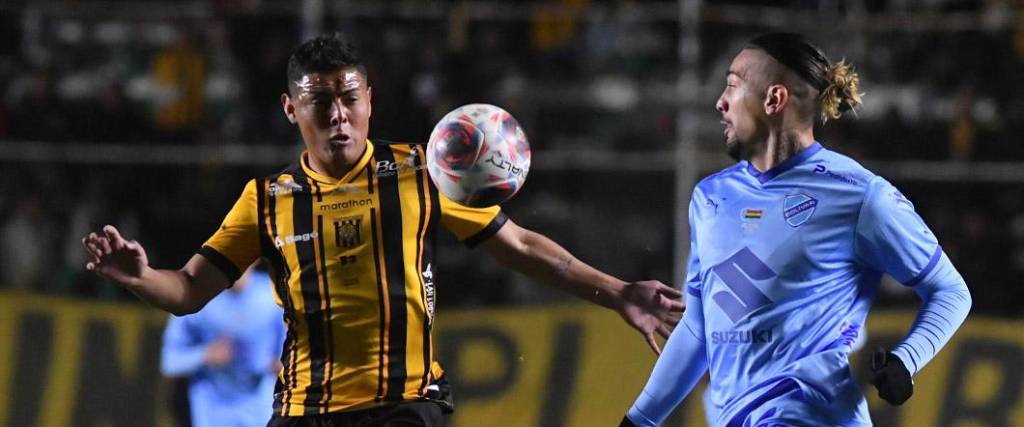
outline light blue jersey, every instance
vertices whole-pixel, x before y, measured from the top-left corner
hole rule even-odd
[[[168,376],[189,376],[189,395],[192,425],[196,427],[234,427],[265,426],[271,416],[276,372],[272,370],[273,362],[280,354],[286,332],[281,308],[275,304],[271,279],[265,272],[254,270],[242,277],[249,282],[244,288],[227,290],[215,297],[199,312],[181,317],[171,316],[165,330],[161,361],[161,372]],[[221,367],[207,366],[205,360],[208,347],[220,338],[230,338],[233,349],[233,361]]]
[[[936,313],[943,322],[917,322],[909,337],[893,351],[914,374],[931,358],[963,320],[971,303],[965,285],[912,205],[895,187],[849,158],[815,144],[763,174],[744,161],[703,180],[695,187],[690,207],[691,251],[686,285],[687,309],[682,324],[675,330],[646,387],[628,415],[636,425],[657,425],[686,394],[705,369],[710,370],[709,402],[717,414],[716,426],[871,426],[865,396],[851,375],[847,355],[862,330],[882,273],[888,273],[929,301],[939,291],[949,309]]]

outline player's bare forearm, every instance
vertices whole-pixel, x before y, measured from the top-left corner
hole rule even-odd
[[[157,308],[179,316],[196,312],[202,308],[216,293],[208,286],[203,286],[183,270],[173,270],[155,269],[147,267],[140,278],[123,283],[124,287],[144,301]]]
[[[524,229],[509,220],[496,235],[482,244],[481,248],[504,265],[561,290],[606,307],[616,309],[620,305],[622,289],[627,283],[600,271],[581,261],[555,242],[540,234]]]
[[[684,310],[680,292],[658,281],[625,282],[602,272],[573,257],[568,251],[546,237],[517,226],[509,220],[496,234],[482,244],[482,248],[505,265],[562,290],[616,311],[630,325],[640,332],[654,352],[660,353],[660,348],[655,339],[656,333],[668,338],[672,326],[678,322],[678,314]]]

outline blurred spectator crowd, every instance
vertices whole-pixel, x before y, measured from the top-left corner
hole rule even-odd
[[[491,102],[512,111],[528,130],[535,152],[554,150],[666,152],[676,145],[680,112],[701,117],[698,144],[706,153],[719,151],[721,133],[713,107],[731,57],[751,35],[774,28],[765,23],[735,22],[734,7],[792,11],[794,19],[817,14],[848,23],[834,28],[796,22],[791,29],[804,32],[834,55],[851,60],[860,72],[867,103],[857,116],[829,123],[818,136],[827,146],[861,159],[1024,162],[1024,25],[1024,4],[1018,1],[717,1],[700,26],[700,86],[691,93],[680,87],[678,6],[666,2],[562,0],[530,9],[502,3],[431,2],[340,2],[321,17],[322,29],[345,33],[361,48],[375,93],[372,137],[403,141],[425,141],[434,121],[452,108],[468,102]],[[60,6],[30,2],[0,8],[0,142],[117,143],[138,146],[241,144],[289,146],[301,143],[279,109],[287,55],[304,36],[301,15],[260,1],[192,2],[193,12],[167,15],[140,11],[174,6],[158,2],[103,2],[110,10],[96,10],[86,1]],[[84,272],[79,240],[87,231],[109,222],[146,244],[153,264],[172,268],[184,262],[216,227],[249,177],[273,173],[275,167],[219,165],[199,159],[190,167],[23,162],[0,157],[0,272],[0,288],[123,299],[124,293]],[[582,258],[626,279],[654,278],[669,281],[673,267],[672,214],[672,170],[622,171],[534,170],[525,191],[505,207],[518,222],[551,235]],[[994,314],[1020,316],[1024,270],[1024,182],[896,182],[916,204],[974,290],[977,309]],[[441,304],[463,305],[547,301],[560,298],[530,286],[509,286],[524,279],[462,249],[448,237],[441,270],[453,285],[441,291]],[[932,26],[902,29],[900,21],[921,13]],[[878,17],[853,25],[850,16]],[[962,28],[943,24],[967,22]]]

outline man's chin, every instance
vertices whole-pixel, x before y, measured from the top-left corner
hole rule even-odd
[[[737,161],[744,160],[743,151],[743,146],[736,139],[731,139],[726,142],[727,153],[733,160]]]
[[[354,141],[354,140],[350,140],[343,143],[332,142],[328,147],[329,156],[342,160],[347,163],[357,159],[362,153],[365,147],[365,143],[361,144]]]

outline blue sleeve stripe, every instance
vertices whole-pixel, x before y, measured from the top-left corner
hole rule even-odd
[[[686,288],[687,293],[694,297],[698,298],[702,298],[701,292],[696,289],[692,287],[688,286]]]
[[[922,359],[920,353],[916,347],[912,344],[911,344],[907,346],[909,350],[913,352],[913,354],[912,355],[909,351],[907,355],[910,355],[913,362],[915,366],[915,371],[918,369],[919,365],[917,361]]]
[[[919,283],[934,269],[938,262],[941,257],[942,249],[938,244],[928,263],[916,277],[905,283],[906,286],[913,287]]]

